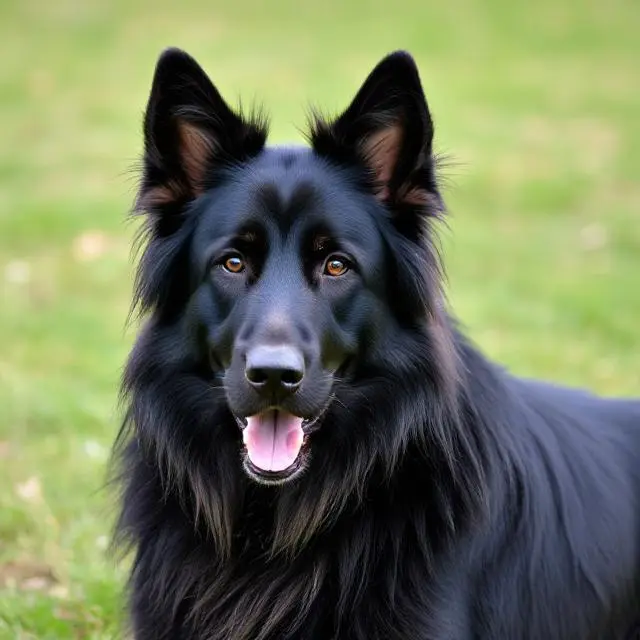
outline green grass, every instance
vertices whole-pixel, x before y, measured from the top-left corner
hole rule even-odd
[[[535,3],[411,0],[399,3],[289,0],[278,2],[56,0],[4,0],[0,5],[0,557],[0,638],[112,638],[118,636],[122,575],[104,555],[113,513],[108,493],[102,487],[109,447],[118,426],[117,382],[133,333],[124,329],[131,288],[130,242],[135,229],[123,221],[136,185],[130,170],[140,153],[140,120],[158,50],[170,44],[185,47],[201,61],[228,99],[262,100],[273,113],[273,140],[299,140],[306,106],[312,102],[331,112],[345,106],[370,68],[391,48],[408,48],[416,55],[437,126],[437,149],[455,160],[445,172],[451,227],[443,235],[453,307],[482,348],[516,372],[584,386],[605,394],[632,395],[640,390],[640,182],[640,90],[638,86],[640,11],[630,0],[541,0]]]

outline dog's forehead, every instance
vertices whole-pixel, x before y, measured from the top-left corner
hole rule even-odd
[[[233,167],[223,185],[211,192],[202,202],[196,245],[205,247],[218,238],[231,239],[237,235],[245,236],[248,229],[260,228],[269,235],[300,238],[309,230],[321,230],[354,246],[365,246],[372,252],[379,243],[372,210],[374,199],[357,187],[353,173],[347,168],[341,168],[327,162],[308,147],[288,147],[268,147],[255,158],[243,165]]]
[[[308,147],[272,147],[266,149],[256,160],[250,169],[245,187],[249,202],[248,213],[266,218],[275,223],[280,230],[286,232],[296,227],[325,226],[337,233],[356,237],[371,222],[366,205],[366,196],[356,188],[347,171],[331,165],[320,158]]]

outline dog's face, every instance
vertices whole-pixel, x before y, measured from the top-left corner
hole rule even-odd
[[[321,423],[321,417],[330,401],[335,378],[348,374],[349,363],[374,328],[385,284],[377,266],[383,263],[383,244],[365,200],[350,189],[334,189],[335,185],[346,182],[339,172],[320,163],[310,151],[269,149],[235,172],[233,182],[214,190],[202,201],[193,244],[193,264],[199,265],[195,309],[198,324],[205,327],[213,367],[222,374],[229,406],[241,425],[247,452],[246,467],[253,476],[273,480],[291,477],[304,466],[306,436]]]
[[[195,357],[224,388],[227,404],[242,431],[244,468],[255,481],[277,484],[294,478],[307,464],[315,430],[322,429],[338,385],[356,374],[390,336],[393,322],[413,321],[425,311],[423,291],[409,291],[393,244],[418,245],[423,215],[438,207],[431,155],[432,125],[414,64],[406,54],[393,54],[376,67],[346,112],[332,123],[315,122],[310,148],[264,148],[266,131],[258,119],[247,120],[231,111],[199,66],[184,53],[169,49],[159,60],[145,120],[145,168],[138,206],[152,215],[152,234],[188,254],[180,283],[171,271],[164,299],[156,300],[156,313],[179,314],[193,338]]]

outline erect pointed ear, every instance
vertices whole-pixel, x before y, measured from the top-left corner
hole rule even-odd
[[[265,144],[267,132],[266,122],[258,116],[248,120],[237,114],[228,106],[201,67],[186,53],[173,47],[164,51],[158,59],[144,119],[144,146],[143,175],[136,205],[137,209],[167,214],[179,211],[185,203],[203,193],[207,188],[215,168],[224,163],[242,161],[258,153]]]
[[[316,152],[343,163],[358,163],[366,168],[372,189],[380,201],[392,205],[428,206],[436,192],[432,152],[433,126],[415,62],[407,52],[398,51],[387,56],[376,66],[367,78],[350,105],[337,119],[327,122],[316,116],[309,139]]]

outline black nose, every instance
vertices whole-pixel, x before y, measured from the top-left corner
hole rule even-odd
[[[269,346],[258,346],[247,352],[245,374],[246,378],[250,385],[265,395],[275,395],[294,392],[301,384],[304,374],[304,360],[302,354],[295,348],[288,346],[273,347]]]

